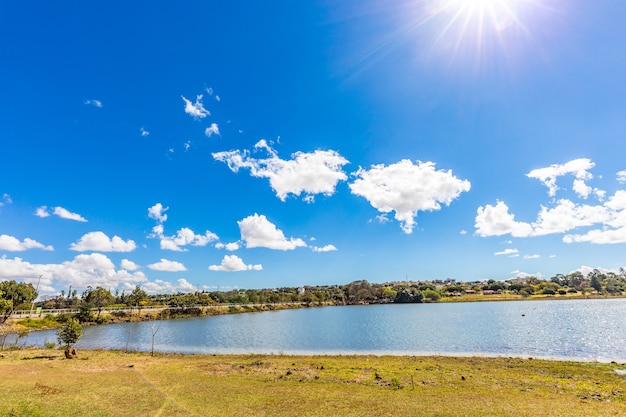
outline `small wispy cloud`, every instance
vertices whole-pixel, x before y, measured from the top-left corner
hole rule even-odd
[[[1,200],[0,198],[0,207],[4,206],[6,204],[12,204],[13,201],[12,200],[9,194],[5,193],[2,196]]]
[[[89,100],[85,100],[84,103],[86,105],[90,105],[100,108],[104,107],[103,106],[101,100],[91,99]]]
[[[326,252],[337,251],[337,249],[334,245],[330,244],[320,247],[312,246],[311,249],[315,252]]]
[[[508,248],[503,251],[493,253],[497,256],[501,256],[503,255],[511,257],[515,257],[519,256],[519,250],[514,248]]]
[[[182,95],[181,97],[185,103],[185,107],[184,112],[196,118],[204,118],[210,114],[210,112],[204,108],[202,101],[203,94],[201,94],[196,97],[195,103],[193,103]]]
[[[531,255],[524,255],[523,259],[537,259],[541,257],[541,256],[537,254],[533,254]]]
[[[50,210],[47,206],[39,206],[34,213],[37,217],[44,218],[48,217],[52,214],[64,219],[82,222],[88,222],[85,218],[79,214],[71,212],[65,208],[57,206]]]
[[[71,220],[82,222],[87,222],[87,220],[82,216],[76,213],[71,212],[66,209],[62,207],[55,207],[53,213],[55,215],[61,218]]]
[[[140,135],[143,137],[150,135],[150,132],[147,130],[142,126],[140,129]]]

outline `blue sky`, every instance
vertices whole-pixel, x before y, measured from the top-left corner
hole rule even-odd
[[[42,294],[99,285],[120,290],[140,285],[150,292],[337,284],[363,279],[373,282],[454,278],[458,280],[503,279],[531,274],[546,278],[581,268],[615,269],[626,265],[626,78],[626,4],[620,1],[540,0],[287,1],[260,2],[222,1],[155,2],[5,2],[0,7],[0,279],[40,280]]]

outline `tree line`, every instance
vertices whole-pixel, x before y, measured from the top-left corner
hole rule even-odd
[[[76,290],[61,293],[34,304],[45,309],[64,308],[78,308],[80,321],[97,321],[105,307],[121,307],[142,308],[148,306],[162,306],[181,307],[239,304],[295,303],[348,305],[365,304],[438,302],[443,298],[477,294],[487,295],[504,293],[518,295],[525,298],[538,295],[553,296],[572,294],[614,296],[622,296],[626,290],[626,270],[622,268],[617,272],[605,272],[595,269],[587,274],[578,271],[567,274],[558,274],[548,279],[533,277],[520,278],[503,281],[488,280],[469,282],[458,282],[452,279],[429,281],[399,281],[383,283],[371,283],[365,280],[359,280],[343,285],[331,285],[275,288],[269,289],[237,289],[226,291],[203,291],[169,294],[148,294],[138,285],[131,291],[112,291],[102,287],[89,287],[79,295]],[[0,282],[0,323],[6,322],[14,310],[30,309],[38,295],[33,284],[13,281]]]

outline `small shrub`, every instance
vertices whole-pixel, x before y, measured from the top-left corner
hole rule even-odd
[[[49,349],[54,349],[56,347],[56,343],[52,342],[45,342],[44,344],[44,348]]]

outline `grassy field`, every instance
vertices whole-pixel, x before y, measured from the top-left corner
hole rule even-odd
[[[626,376],[616,374],[615,369],[625,369],[626,365],[546,361],[533,359],[457,357],[325,356],[242,355],[159,355],[152,357],[145,353],[126,353],[111,351],[82,351],[78,360],[65,360],[62,351],[47,349],[25,349],[0,352],[0,416],[343,416],[599,416],[626,415]]]

